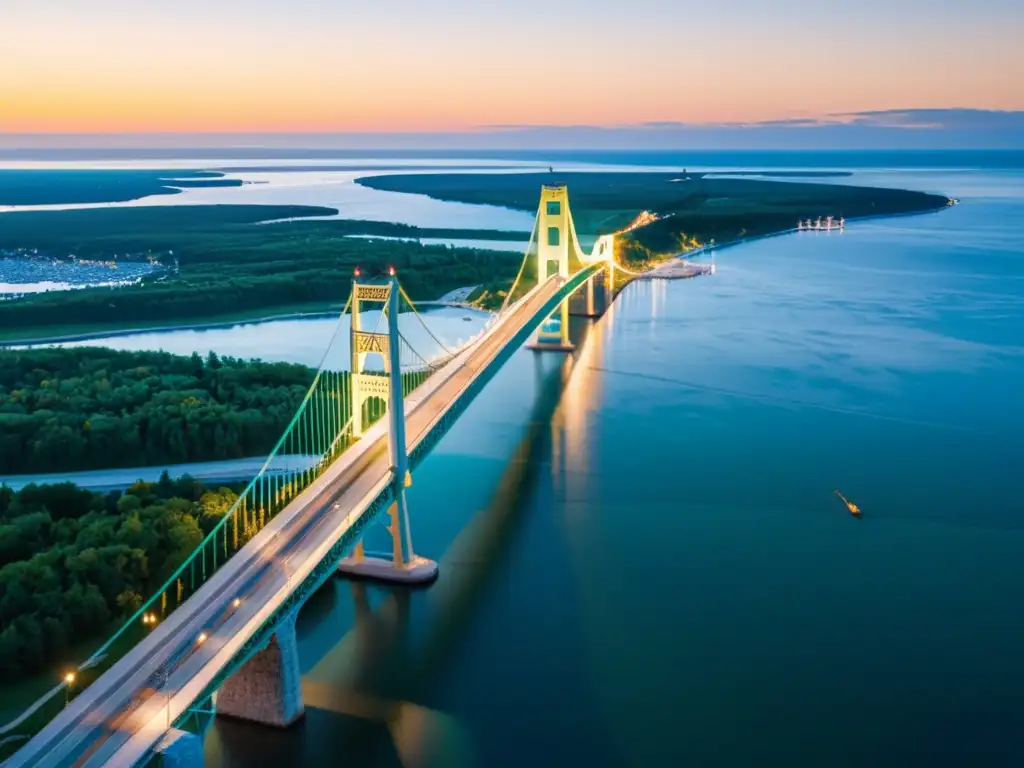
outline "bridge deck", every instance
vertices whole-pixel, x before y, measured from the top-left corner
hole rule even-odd
[[[106,672],[8,762],[10,767],[36,765],[132,765],[144,757],[170,726],[236,658],[250,638],[277,615],[289,597],[311,575],[337,541],[366,514],[368,507],[390,482],[386,420],[381,420],[218,572],[162,624]],[[479,341],[449,363],[406,398],[407,448],[410,453],[505,347],[558,293],[565,282],[554,278],[530,293],[485,333]]]

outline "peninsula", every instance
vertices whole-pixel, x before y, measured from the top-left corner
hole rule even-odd
[[[766,180],[761,178],[725,178],[715,174],[679,172],[552,172],[544,173],[490,174],[404,174],[358,178],[356,182],[374,189],[424,195],[444,201],[496,205],[529,212],[536,210],[538,188],[544,184],[568,184],[577,228],[581,237],[622,229],[643,212],[651,213],[644,225],[624,234],[621,258],[638,263],[657,261],[709,242],[725,243],[794,229],[799,221],[831,216],[848,220],[862,217],[919,213],[942,209],[952,202],[944,196],[912,191],[841,184]]]

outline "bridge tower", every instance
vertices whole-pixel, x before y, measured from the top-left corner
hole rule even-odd
[[[564,279],[569,279],[570,242],[575,236],[569,204],[568,191],[566,185],[543,185],[537,223],[537,268],[538,284],[542,284],[552,274]],[[564,301],[556,311],[542,323],[530,347],[537,350],[569,351],[573,348],[568,338],[569,326],[569,312],[568,301]],[[556,262],[555,270],[549,273],[551,262]]]
[[[391,284],[359,283],[357,279],[352,280],[350,341],[351,363],[351,379],[350,383],[353,437],[363,437],[364,429],[362,414],[364,404],[374,397],[388,402],[390,387],[388,345],[389,335],[363,331],[361,316],[363,302],[382,304],[382,309],[389,306],[391,291]],[[385,375],[365,373],[366,360],[370,354],[376,354],[382,359]]]
[[[352,324],[351,329],[353,435],[360,437],[364,433],[361,415],[363,402],[372,397],[387,398],[388,440],[394,500],[389,510],[391,521],[388,529],[392,537],[392,551],[390,558],[367,555],[362,541],[357,543],[352,555],[338,565],[339,572],[350,576],[401,583],[426,583],[436,578],[438,571],[436,562],[416,555],[413,550],[405,488],[411,484],[405,434],[404,396],[401,380],[399,318],[400,291],[397,277],[393,273],[386,284],[360,284],[353,279],[352,292]],[[362,301],[380,302],[384,305],[388,323],[387,334],[362,331],[359,318]],[[365,361],[368,354],[379,354],[383,359],[386,376],[363,373]]]

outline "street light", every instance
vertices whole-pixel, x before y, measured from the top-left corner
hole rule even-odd
[[[205,632],[201,632],[197,638],[197,642],[198,644],[202,644],[207,639],[207,635]]]
[[[68,671],[64,677],[65,687],[65,706],[68,705],[70,698],[70,690],[75,680],[76,676],[74,671]]]

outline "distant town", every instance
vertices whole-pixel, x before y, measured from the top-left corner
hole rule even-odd
[[[173,272],[175,267],[165,267],[157,254],[149,253],[133,253],[117,254],[108,259],[82,258],[73,253],[55,254],[35,248],[0,248],[0,301],[8,301],[51,290],[64,290],[94,286],[116,286],[138,283],[146,276]]]

